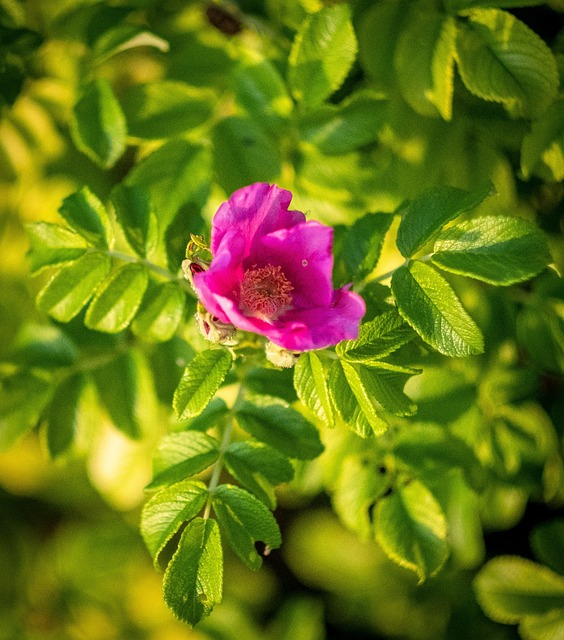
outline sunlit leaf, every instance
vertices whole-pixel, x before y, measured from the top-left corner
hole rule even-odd
[[[111,198],[115,209],[117,221],[124,233],[130,245],[139,256],[145,257],[154,250],[158,240],[157,236],[158,232],[157,221],[147,190],[137,185],[128,185],[123,183],[116,186],[112,191]]]
[[[176,283],[171,282],[158,285],[147,293],[131,326],[134,333],[148,340],[157,341],[166,341],[172,338],[183,318],[186,299],[186,294]]]
[[[85,239],[67,228],[60,225],[46,222],[37,222],[27,226],[27,233],[30,243],[30,249],[28,256],[31,273],[38,273],[44,268],[58,265],[75,260],[87,250],[88,245]]]
[[[333,414],[333,409],[331,404],[327,382],[327,376],[319,357],[313,351],[302,354],[298,360],[294,368],[294,385],[300,399],[313,413],[324,421],[329,426],[333,426],[334,419]]]

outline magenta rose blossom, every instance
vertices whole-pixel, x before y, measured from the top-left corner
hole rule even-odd
[[[334,291],[332,284],[332,251],[333,229],[318,222],[306,220],[303,212],[288,210],[292,195],[289,191],[264,183],[257,183],[236,191],[218,210],[212,222],[211,249],[213,258],[207,270],[194,275],[194,286],[203,306],[222,323],[229,323],[242,330],[263,335],[282,348],[292,351],[304,351],[323,348],[347,339],[355,339],[358,335],[360,321],[365,312],[365,304],[361,297],[346,287]]]

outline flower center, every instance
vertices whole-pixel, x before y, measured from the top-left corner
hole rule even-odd
[[[292,301],[291,292],[294,288],[282,271],[280,266],[267,265],[259,268],[255,265],[244,273],[240,291],[242,305],[248,309],[255,316],[273,320],[282,312],[291,306]]]

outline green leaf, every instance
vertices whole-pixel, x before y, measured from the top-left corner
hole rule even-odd
[[[85,325],[92,329],[108,333],[118,333],[128,326],[140,306],[143,297],[148,283],[148,274],[147,269],[144,265],[137,263],[130,263],[122,266],[111,274],[98,290],[89,307],[85,317]]]
[[[101,253],[94,252],[85,254],[69,265],[61,268],[51,279],[38,295],[37,302],[38,308],[61,322],[68,322],[78,314],[109,273],[111,266],[111,258]]]
[[[472,93],[483,99],[501,103],[514,115],[525,117],[534,117],[548,107],[556,95],[559,82],[556,61],[551,51],[542,39],[526,25],[509,13],[498,9],[477,9],[471,11],[464,22],[459,22],[457,49],[457,61],[462,81]]]
[[[58,386],[45,416],[47,421],[46,436],[47,448],[51,457],[55,458],[68,450],[74,441],[78,411],[78,405],[85,382],[83,374],[75,374],[66,379]]]
[[[521,637],[534,640],[558,639],[564,637],[564,607],[562,608],[553,610],[544,615],[534,616],[529,616],[525,617],[519,626],[519,633]]]
[[[174,335],[183,317],[186,300],[186,295],[179,285],[173,282],[168,282],[156,286],[150,290],[143,300],[139,310],[132,324],[133,333],[148,340],[162,342],[171,339]]]
[[[234,73],[234,89],[237,103],[242,106],[251,118],[256,122],[274,133],[280,132],[287,123],[293,109],[293,104],[282,78],[272,63],[266,59],[257,59],[253,57],[242,62]]]
[[[391,288],[401,315],[407,321],[423,340],[445,355],[459,357],[482,353],[484,348],[482,333],[463,307],[455,293],[445,279],[430,266],[422,262],[412,261],[407,267],[403,266],[396,270],[392,278]]]
[[[403,96],[409,105],[418,113],[424,116],[435,116],[439,114],[446,120],[451,120],[452,105],[456,32],[456,22],[452,16],[447,16],[437,11],[429,11],[426,7],[415,5],[411,11],[397,44],[394,56],[394,67],[397,71],[397,80]]]
[[[213,93],[193,88],[182,82],[170,80],[160,80],[151,83],[134,85],[125,92],[121,101],[121,106],[127,122],[128,131],[131,136],[143,139],[158,139],[172,137],[195,128],[207,121],[210,117],[216,99]]]
[[[95,369],[93,375],[100,401],[108,413],[114,425],[129,438],[138,439],[141,434],[136,415],[136,406],[138,394],[138,381],[137,368],[134,358],[131,353],[127,352],[117,356],[114,360]]]
[[[60,215],[64,218],[66,222],[90,244],[101,249],[107,249],[108,245],[107,236],[107,228],[109,225],[107,212],[104,206],[97,196],[90,191],[88,187],[83,188],[65,198],[59,210]]]
[[[119,53],[138,47],[151,47],[163,52],[167,52],[170,48],[168,42],[150,32],[145,30],[139,26],[127,24],[121,24],[113,28],[107,30],[98,38],[94,44],[93,49],[98,62],[104,60]]]
[[[228,350],[221,348],[207,350],[196,355],[185,370],[182,378],[174,394],[173,407],[179,419],[183,419],[197,416],[203,411],[220,387],[231,368],[232,362],[232,356]]]
[[[379,360],[391,354],[410,341],[413,337],[413,331],[394,308],[378,316],[373,320],[360,326],[359,337],[355,340],[349,340],[343,341],[336,346],[336,352],[339,357],[349,362],[356,363],[369,363],[375,360]]]
[[[547,522],[541,523],[534,528],[531,534],[531,544],[536,558],[541,562],[562,575],[564,575],[564,519],[560,518]]]
[[[167,484],[179,481],[202,471],[215,462],[219,455],[219,444],[216,439],[202,432],[193,430],[168,434],[162,439],[153,458],[153,480],[148,486],[148,490]]]
[[[289,457],[304,460],[314,459],[324,450],[316,428],[300,414],[282,402],[275,404],[268,404],[267,401],[259,406],[248,401],[244,401],[238,409],[235,415],[240,427],[257,439],[273,447]],[[254,401],[259,402],[258,398]]]
[[[460,11],[462,12],[468,9],[481,8],[507,8],[528,7],[540,5],[546,3],[546,0],[443,0],[445,7],[448,11]]]
[[[281,170],[281,158],[278,146],[274,141],[255,121],[247,117],[233,116],[228,116],[217,123],[212,132],[213,150],[213,160],[218,182],[226,193],[231,193],[237,189],[255,182],[273,182],[279,177]]]
[[[532,122],[531,131],[524,137],[521,152],[521,169],[526,179],[545,165],[551,171],[551,180],[558,181],[564,180],[564,99],[556,100],[540,117]]]
[[[490,561],[483,567],[474,580],[474,587],[478,601],[488,616],[497,621],[508,624],[516,624],[527,616],[539,616],[564,607],[564,577],[555,573],[548,568],[523,558],[512,556],[500,556]]]
[[[258,554],[255,548],[255,542],[259,541],[264,542],[269,550],[277,548],[281,545],[281,537],[279,528],[274,517],[270,511],[262,502],[246,491],[233,485],[224,484],[217,487],[212,498],[212,505],[220,526],[234,552],[247,567],[253,570],[258,570],[262,565],[262,559]]]
[[[306,19],[295,38],[290,52],[288,78],[293,96],[307,107],[314,107],[320,104],[343,83],[355,59],[357,51],[357,43],[351,20],[351,13],[348,5],[342,4],[324,8]]]
[[[84,238],[63,226],[46,222],[36,222],[25,226],[30,244],[28,255],[31,274],[39,273],[42,269],[73,261],[86,252],[88,246]]]
[[[127,132],[125,119],[119,104],[108,81],[102,78],[97,78],[86,85],[80,99],[75,105],[71,122],[71,132],[74,142],[78,149],[103,168],[111,168],[124,152]]]
[[[302,353],[294,368],[294,386],[301,402],[317,416],[329,426],[333,426],[334,422],[333,408],[330,399],[326,373],[319,357],[314,351]]]
[[[396,487],[391,494],[381,500],[377,507],[375,528],[377,540],[387,555],[398,564],[415,572],[421,582],[437,573],[445,563],[448,557],[447,529],[445,517],[437,501],[425,486],[416,480]]]
[[[224,459],[227,468],[233,477],[244,487],[258,498],[271,509],[276,508],[276,499],[272,485],[290,481],[295,473],[292,466],[287,458],[276,450],[262,443],[250,440],[231,443],[224,455]]]
[[[141,257],[146,257],[155,249],[158,239],[158,222],[150,201],[149,195],[146,189],[137,185],[128,185],[123,183],[116,186],[112,191],[111,198],[116,214],[116,218],[128,241],[133,250]]]
[[[347,284],[351,282],[362,282],[377,266],[386,234],[389,229],[394,215],[382,213],[373,214],[369,213],[356,221],[349,228],[337,227],[337,238],[336,257],[334,271],[334,280],[340,283]]]
[[[536,225],[523,219],[514,217],[488,216],[462,222],[444,230],[436,240],[432,260],[434,264],[450,272],[468,276],[496,285],[508,285],[530,279],[544,269],[551,260],[549,249],[544,235]]]
[[[331,400],[337,414],[344,424],[360,436],[366,438],[370,436],[374,433],[371,425],[361,408],[346,376],[342,365],[342,361],[334,361],[329,371],[328,384]],[[381,431],[385,431],[384,425],[380,424],[378,428]],[[372,420],[375,421],[375,415],[370,408],[370,413],[373,417]],[[369,407],[370,405],[368,398],[364,404]],[[357,385],[359,387],[359,391],[363,396],[361,385]]]
[[[298,124],[301,139],[315,145],[322,153],[331,154],[340,154],[347,153],[375,141],[381,128],[385,124],[388,105],[388,101],[378,94],[368,91],[357,91],[337,105],[323,104],[317,109],[301,114]]]
[[[27,323],[20,328],[9,355],[9,361],[22,366],[49,369],[71,366],[76,362],[79,356],[78,350],[75,345],[63,331],[57,327],[50,325],[41,325],[33,323]]]
[[[143,508],[140,525],[140,530],[144,541],[154,561],[154,565],[158,569],[160,556],[165,546],[184,523],[195,518],[204,506],[208,496],[207,488],[202,482],[191,480],[184,480],[162,490],[150,498]]]
[[[5,450],[12,446],[16,440],[24,435],[37,424],[44,408],[51,398],[53,391],[53,386],[51,382],[30,372],[20,371],[0,381],[0,451]]]
[[[348,455],[343,461],[339,475],[335,484],[332,500],[335,512],[346,526],[357,533],[364,540],[370,540],[374,534],[371,511],[377,501],[388,489],[390,481],[382,462],[370,454]]]
[[[188,523],[182,535],[179,545],[166,570],[163,582],[163,589],[165,602],[179,619],[192,627],[210,614],[214,606],[222,601],[223,573],[223,555],[219,530],[216,520],[197,518]]]
[[[427,242],[446,224],[462,213],[476,207],[491,193],[492,185],[488,182],[472,192],[453,187],[444,186],[432,188],[408,203],[403,213],[397,234],[397,246],[404,257],[409,258],[422,249]]]

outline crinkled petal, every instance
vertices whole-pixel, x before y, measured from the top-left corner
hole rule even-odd
[[[262,237],[260,245],[255,253],[248,259],[260,265],[267,264],[280,265],[285,275],[294,287],[292,294],[295,307],[305,309],[313,307],[325,307],[331,305],[333,297],[332,277],[333,261],[332,251],[333,229],[314,221],[308,221],[283,229],[278,230]]]
[[[235,229],[247,239],[247,253],[251,252],[255,239],[278,229],[290,227],[305,220],[304,213],[297,211],[287,210],[293,196],[290,191],[265,183],[255,183],[234,192],[226,203],[222,204],[213,219],[211,245],[211,251],[214,256],[218,251],[226,234]]]

